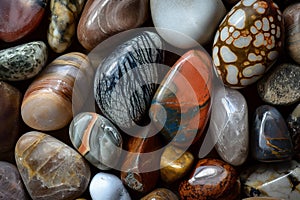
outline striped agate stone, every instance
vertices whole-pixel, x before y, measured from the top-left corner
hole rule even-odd
[[[159,63],[162,63],[163,58],[163,54],[161,50],[163,46],[163,42],[157,34],[152,32],[144,31],[135,37],[117,47],[98,67],[95,77],[94,86],[94,93],[97,104],[104,115],[117,125],[124,128],[130,128],[142,121],[151,103],[151,100],[156,90],[159,77]]]

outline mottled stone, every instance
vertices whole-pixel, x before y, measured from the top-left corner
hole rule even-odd
[[[184,151],[174,146],[170,145],[165,148],[163,153],[161,157],[160,163],[161,169],[160,168],[161,179],[166,182],[169,183],[175,182],[176,180],[180,179],[186,175],[192,167],[194,159],[193,155],[189,152],[188,151]]]
[[[111,122],[102,116],[95,113],[90,113],[87,112],[79,114],[74,117],[69,127],[69,133],[71,141],[74,146],[78,151],[82,155],[92,164],[98,168],[104,170],[111,168],[113,168],[118,164],[122,149],[122,136]]]
[[[251,130],[251,152],[253,157],[258,160],[262,162],[274,162],[290,160],[293,155],[293,146],[291,138],[285,121],[277,109],[271,106],[267,105],[262,105],[256,109],[253,119]]]
[[[211,59],[208,54],[202,50],[191,50],[186,53],[176,62],[168,73],[164,78],[154,97],[149,111],[150,117],[153,122],[158,128],[163,127],[160,133],[162,134],[167,141],[172,141],[172,144],[183,148],[188,146],[199,139],[206,125],[208,119],[211,102],[210,92],[211,88],[212,75],[211,71],[212,67]]]
[[[120,127],[130,128],[140,123],[147,111],[151,103],[151,100],[156,90],[159,77],[159,63],[162,63],[163,57],[162,49],[163,45],[162,41],[156,33],[145,31],[117,47],[98,67],[95,77],[94,88],[94,92],[96,101],[103,114],[117,125]]]
[[[20,175],[15,165],[12,164],[7,162],[0,161],[0,199],[6,200],[24,200],[28,199],[26,193],[25,189],[22,182]]]
[[[212,54],[217,73],[226,86],[234,88],[242,88],[254,83],[268,71],[276,61],[283,46],[284,38],[284,23],[280,9],[272,0],[241,0],[229,11],[219,26],[214,38]]]
[[[240,191],[240,184],[237,173],[234,168],[230,165],[220,160],[214,159],[203,159],[199,160],[189,180],[184,180],[179,186],[179,191],[181,199],[198,200],[218,199],[219,200],[235,200],[239,197]]]
[[[256,166],[252,166],[242,171],[241,176],[241,180],[244,194],[250,197],[272,197],[287,200],[296,200],[300,199],[300,171],[299,164],[295,161],[290,162],[274,164],[260,164]]]
[[[275,105],[289,105],[294,103],[300,101],[300,83],[299,79],[300,75],[300,66],[295,64],[287,63],[278,65],[274,70],[271,71],[258,82],[257,87],[258,93],[262,100],[268,103]]]
[[[6,49],[0,50],[0,80],[11,81],[19,81],[31,78],[37,75],[42,69],[45,65],[47,61],[48,55],[47,47],[44,42],[40,41],[31,42]]]
[[[39,200],[71,200],[78,197],[87,189],[90,178],[90,171],[89,167],[81,155],[71,148],[53,137],[43,133],[33,131],[24,134],[18,141],[15,150],[15,157],[18,169],[25,185],[32,199]]]
[[[19,132],[19,128],[20,118],[19,119],[21,100],[21,96],[22,96],[20,91],[14,87],[4,82],[0,82],[0,121],[2,125],[0,127],[0,154],[4,154],[3,153],[13,149],[17,140]]]
[[[229,88],[225,88],[224,91],[217,91],[215,96],[214,105],[216,109],[213,109],[211,116],[211,132],[216,142],[215,148],[223,160],[230,164],[235,166],[240,165],[244,163],[248,155],[249,147],[249,137],[248,114],[248,110],[247,103],[245,99],[241,93],[235,90]]]
[[[89,191],[92,198],[92,200],[131,200],[131,199],[126,189],[119,178],[112,174],[99,172],[101,173],[96,174],[92,179],[89,187]]]
[[[51,0],[50,4],[51,16],[51,21],[49,26],[48,35],[47,33],[48,42],[53,51],[57,53],[62,53],[71,45],[74,34],[75,34],[77,22],[79,21],[79,16],[84,6],[85,0],[75,0],[77,1],[71,0]]]
[[[171,190],[163,188],[158,188],[156,189],[139,200],[179,200],[179,199]]]
[[[203,45],[207,43],[213,39],[213,35],[219,23],[226,14],[226,10],[221,0],[191,0],[187,1],[177,0],[150,0],[151,13],[154,26],[158,28],[157,30],[160,35],[169,43],[177,47],[182,48],[190,48],[199,44]]]
[[[109,0],[111,1],[103,0],[88,0],[83,10],[78,26],[77,31],[77,35],[78,39],[82,46],[88,50],[91,50],[104,40],[113,35],[123,31],[135,28],[143,24],[147,20],[148,16],[149,4],[149,0]]]
[[[298,105],[288,117],[287,121],[287,125],[291,136],[292,138],[294,149],[294,153],[298,155],[296,156],[300,156],[299,153],[300,155],[300,104],[298,104]]]
[[[40,23],[43,17],[48,0],[1,0],[0,15],[0,40],[7,42],[12,42],[17,40],[32,32]]]

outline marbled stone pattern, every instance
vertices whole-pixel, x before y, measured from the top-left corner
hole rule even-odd
[[[16,166],[10,163],[6,162],[0,161],[0,199],[6,200],[24,200],[28,199],[27,196],[26,192],[21,179],[20,175]]]
[[[49,27],[47,38],[48,38],[48,42],[53,51],[57,53],[62,53],[71,45],[73,37],[75,33],[78,20],[81,12],[85,3],[85,0],[51,0],[50,4],[51,16],[51,21]]]
[[[247,103],[243,95],[239,91],[228,88],[215,92],[214,102],[213,106],[217,109],[213,109],[211,115],[211,132],[216,142],[215,147],[221,158],[228,163],[235,166],[243,164],[247,158],[249,149],[249,135],[248,112],[248,108]]]
[[[131,128],[140,122],[143,118],[151,104],[151,100],[157,88],[156,84],[158,83],[159,77],[159,63],[162,63],[163,59],[163,54],[161,50],[163,44],[161,38],[155,33],[146,31],[119,46],[99,65],[95,76],[94,89],[95,98],[98,105],[104,115],[120,127]]]
[[[121,134],[119,132],[111,122],[102,116],[95,113],[84,112],[79,114],[74,117],[69,127],[69,133],[71,141],[74,146],[78,151],[82,155],[92,164],[98,168],[102,170],[106,170],[110,168],[114,168],[118,163],[121,155],[122,149],[122,143],[123,143]]]
[[[171,190],[164,188],[158,188],[156,189],[150,193],[140,199],[141,200],[179,200],[179,199]]]
[[[189,180],[184,180],[179,186],[179,191],[181,199],[192,200],[206,200],[210,199],[227,200],[235,200],[239,197],[240,191],[240,184],[237,173],[234,168],[230,165],[220,160],[214,159],[203,159],[199,160]]]
[[[262,100],[268,103],[275,105],[290,105],[299,101],[300,101],[300,83],[299,79],[300,75],[300,64],[284,63],[278,65],[275,69],[271,71],[259,81],[257,85],[257,89],[258,93]]]
[[[149,14],[149,0],[109,0],[111,1],[103,0],[88,0],[83,10],[78,26],[77,31],[77,35],[78,39],[82,46],[88,50],[91,50],[104,40],[111,36],[120,32],[138,27],[144,23],[147,19]]]
[[[211,91],[212,72],[211,74],[212,65],[210,57],[203,50],[191,50],[186,53],[176,62],[168,73],[164,78],[153,99],[149,112],[150,118],[157,127],[163,127],[160,132],[167,141],[172,141],[172,144],[183,148],[188,146],[199,139],[207,123],[211,102],[210,89]]]
[[[290,134],[291,135],[294,147],[294,152],[299,158],[300,154],[300,104],[298,104],[296,108],[293,111],[288,117],[287,120],[287,124]]]
[[[250,197],[272,197],[287,200],[296,200],[300,199],[300,172],[299,163],[293,160],[293,161],[283,163],[271,164],[261,164],[244,169],[241,174],[241,180],[244,194]]]
[[[48,0],[1,0],[0,15],[0,40],[7,42],[13,42],[17,40],[22,38],[30,33],[38,26],[41,21],[43,17]]]
[[[251,152],[253,157],[258,160],[262,162],[271,162],[286,161],[291,159],[293,155],[293,146],[289,131],[285,122],[282,116],[277,109],[271,106],[267,105],[260,105],[256,110],[254,114],[251,130]]]
[[[13,47],[6,49],[0,50],[0,80],[9,81],[19,81],[31,78],[37,75],[42,69],[45,65],[47,61],[48,55],[47,47],[44,42],[40,41],[31,42]]]
[[[243,88],[257,81],[275,63],[283,46],[284,34],[284,25],[281,12],[277,5],[271,0],[241,0],[229,11],[216,32],[213,47],[212,55],[216,70],[220,78],[226,86],[234,88]]]
[[[87,189],[91,173],[89,167],[81,155],[65,144],[51,136],[40,132],[32,131],[33,132],[28,132],[21,136],[17,143],[15,150],[15,157],[18,169],[25,185],[32,199],[39,200],[50,200],[48,199],[57,200],[72,200],[78,197]]]

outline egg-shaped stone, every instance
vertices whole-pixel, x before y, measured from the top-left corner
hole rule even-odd
[[[79,114],[74,117],[69,127],[69,132],[70,138],[72,143],[79,152],[82,155],[91,163],[98,168],[104,170],[115,167],[118,163],[122,152],[122,136],[112,123],[104,117],[95,113],[84,112]]]
[[[150,193],[140,199],[141,200],[179,200],[179,199],[171,190],[164,188],[158,188],[156,189]]]
[[[278,57],[283,46],[284,24],[282,14],[277,5],[271,0],[242,0],[236,4],[225,17],[219,26],[218,30],[215,35],[212,53],[216,71],[219,77],[225,85],[234,88],[243,88],[257,81],[274,64]]]

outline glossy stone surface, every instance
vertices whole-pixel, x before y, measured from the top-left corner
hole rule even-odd
[[[232,8],[220,24],[213,43],[213,60],[220,79],[228,86],[234,88],[240,88],[245,87],[257,81],[275,62],[283,45],[284,25],[281,12],[276,4],[271,0],[241,0]]]
[[[234,168],[230,165],[220,160],[214,159],[203,159],[199,160],[189,180],[183,181],[179,186],[179,191],[181,199],[198,200],[216,199],[221,200],[235,200],[239,196],[240,190],[240,184],[237,173]]]
[[[240,92],[226,87],[224,92],[216,92],[214,103],[214,106],[218,109],[214,109],[211,114],[211,118],[212,122],[211,131],[216,142],[215,148],[223,160],[230,164],[235,166],[240,165],[244,163],[248,155],[249,147],[249,136],[248,113],[248,108],[246,100]]]
[[[156,189],[139,200],[179,200],[179,199],[173,192],[168,189],[162,188],[158,188]]]
[[[9,81],[19,81],[31,78],[38,74],[42,69],[45,65],[48,57],[47,47],[44,42],[40,41],[31,42],[13,47],[8,48],[0,51],[0,80]]]
[[[211,72],[212,66],[209,55],[207,55],[203,50],[191,50],[184,54],[173,66],[164,78],[153,99],[149,112],[151,119],[158,128],[163,127],[160,133],[161,133],[168,142],[172,140],[172,144],[182,147],[188,146],[199,139],[206,125],[208,118],[211,100],[210,95],[212,76]]]
[[[290,162],[274,164],[262,164],[255,166],[250,167],[241,172],[241,180],[243,188],[243,192],[249,197],[253,196],[258,197],[273,197],[286,200],[296,200],[300,199],[300,180],[300,171],[299,164],[295,161]]]
[[[299,158],[300,154],[300,105],[299,103],[288,117],[287,121],[287,125],[293,142],[294,149],[295,155],[296,153]]]
[[[78,114],[74,117],[69,127],[69,134],[71,141],[73,145],[78,151],[82,155],[92,164],[98,168],[104,170],[111,168],[113,168],[118,164],[120,156],[121,156],[122,144],[123,143],[121,134],[119,132],[111,122],[102,116],[95,113],[90,113],[87,112]]]
[[[0,199],[19,200],[25,200],[27,199],[27,195],[24,187],[19,173],[17,169],[13,164],[6,162],[0,161]]]
[[[19,118],[20,111],[21,99],[22,95],[20,91],[16,88],[12,86],[7,83],[0,81],[0,121],[2,125],[1,127],[0,125],[0,153],[2,154],[13,149],[19,135],[19,130],[20,116]]]
[[[285,44],[289,54],[299,65],[300,63],[300,2],[291,5],[284,9],[283,16],[285,23],[285,27],[286,39]]]
[[[24,122],[29,126],[35,129],[46,131],[55,130],[65,127],[72,119],[72,101],[75,97],[72,96],[73,88],[75,80],[78,76],[82,76],[82,69],[91,68],[87,56],[81,53],[73,52],[71,53],[65,54],[57,58],[49,64],[35,80],[29,86],[24,96],[21,108],[21,114]]]
[[[53,200],[74,199],[78,197],[87,189],[91,173],[89,167],[81,155],[71,148],[53,137],[44,133],[32,131],[33,132],[28,132],[21,136],[17,143],[15,150],[15,157],[18,169],[25,185],[32,199],[47,200],[51,199]]]
[[[48,0],[1,0],[0,15],[0,40],[7,42],[12,42],[17,40],[32,32],[40,23],[43,17]]]
[[[48,37],[48,42],[53,51],[57,53],[62,53],[71,45],[74,34],[75,34],[77,23],[79,21],[79,17],[84,5],[85,0],[75,0],[77,1],[69,0],[63,0],[65,1],[57,0],[50,0],[51,20],[48,31],[47,39]]]
[[[253,157],[258,160],[262,162],[274,162],[290,160],[293,154],[293,146],[291,138],[285,121],[277,109],[271,106],[267,105],[262,105],[256,109],[253,119],[251,130],[251,152]]]
[[[271,71],[258,82],[257,87],[258,93],[262,100],[268,103],[275,105],[289,105],[294,103],[300,101],[300,83],[299,79],[300,75],[300,65],[296,64],[288,63],[278,65],[274,70]]]
[[[83,10],[78,26],[77,31],[77,35],[78,39],[82,46],[88,50],[91,50],[104,40],[111,36],[120,32],[138,27],[146,21],[148,17],[149,4],[149,0],[109,0],[111,1],[103,0],[88,0]]]
[[[189,152],[188,151],[184,151],[174,146],[170,145],[165,148],[163,153],[161,157],[160,163],[161,169],[160,168],[161,179],[166,182],[169,183],[175,182],[177,180],[184,177],[189,171],[191,168],[193,164],[194,159],[193,155]]]
[[[156,33],[145,31],[135,37],[120,45],[99,65],[95,76],[94,91],[96,101],[103,114],[113,122],[120,127],[130,128],[140,123],[147,111],[151,103],[151,100],[156,90],[160,72],[159,63],[162,63],[163,55],[161,50],[163,44],[161,39]]]
[[[100,172],[95,175],[92,179],[89,187],[89,191],[92,198],[92,200],[131,200],[131,199],[126,189],[119,178],[112,174]]]
[[[157,31],[166,41],[174,46],[181,48],[190,48],[197,45],[199,43],[202,45],[207,43],[213,39],[213,34],[219,23],[226,14],[226,10],[221,0],[212,0],[208,1],[204,0],[191,0],[187,1],[177,0],[150,0],[151,13],[154,26],[158,28]],[[168,29],[173,30],[169,33]]]

